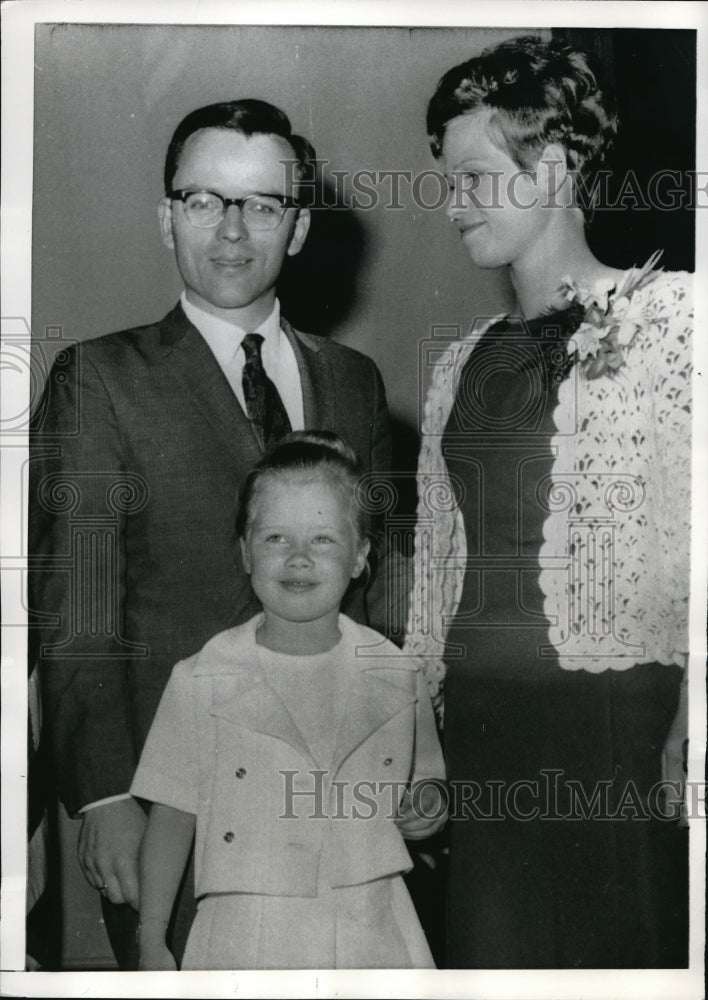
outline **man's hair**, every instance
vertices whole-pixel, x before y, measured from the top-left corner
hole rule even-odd
[[[255,135],[273,135],[284,139],[291,147],[296,161],[295,173],[299,178],[306,172],[308,165],[316,156],[314,149],[307,139],[292,132],[291,124],[286,114],[278,108],[266,102],[255,99],[245,99],[235,101],[218,103],[197,109],[186,116],[177,127],[168,146],[164,169],[164,184],[166,196],[171,192],[183,148],[190,136],[203,129],[216,128],[236,131],[247,137]]]
[[[533,35],[509,40],[484,50],[481,55],[452,68],[441,79],[428,107],[427,128],[433,154],[440,158],[447,125],[455,118],[483,111],[489,112],[490,137],[523,169],[533,169],[546,145],[556,142],[564,148],[570,168],[586,182],[600,167],[613,142],[617,124],[612,101],[600,85],[598,74],[590,56],[578,49],[559,42],[546,42]]]

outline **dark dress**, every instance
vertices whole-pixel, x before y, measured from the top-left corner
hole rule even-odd
[[[450,473],[466,485],[464,495],[459,495],[467,537],[468,568],[459,607],[447,637],[444,741],[452,798],[448,900],[448,967],[456,968],[678,967],[687,965],[687,833],[672,822],[650,817],[649,789],[660,780],[661,751],[677,707],[681,669],[656,663],[596,673],[563,670],[555,657],[538,652],[549,640],[537,565],[546,513],[536,489],[551,469],[553,420],[559,385],[571,370],[564,344],[579,322],[570,309],[526,324],[504,320],[486,332],[465,365],[443,440],[443,453]]]

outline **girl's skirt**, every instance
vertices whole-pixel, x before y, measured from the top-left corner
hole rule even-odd
[[[206,970],[247,969],[434,968],[432,955],[401,875],[392,875],[360,885],[343,887],[321,887],[317,897],[291,897],[236,893],[213,894],[202,898],[187,944],[181,969]]]

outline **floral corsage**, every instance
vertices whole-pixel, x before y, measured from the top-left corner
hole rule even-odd
[[[568,275],[562,279],[559,291],[560,297],[568,303],[575,303],[582,308],[584,318],[567,343],[567,353],[578,358],[587,379],[596,379],[604,373],[614,374],[624,363],[624,351],[632,342],[638,331],[645,329],[651,324],[640,304],[633,299],[634,293],[655,278],[660,271],[654,269],[663,251],[657,251],[642,268],[629,270],[619,286],[611,279],[600,279],[590,287],[578,285]]]

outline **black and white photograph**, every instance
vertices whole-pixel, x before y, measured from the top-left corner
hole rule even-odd
[[[708,41],[705,3],[304,4],[28,1],[3,3],[2,380],[2,993],[9,996],[364,996],[699,999],[704,995],[706,666],[706,345],[693,333],[708,321]]]

